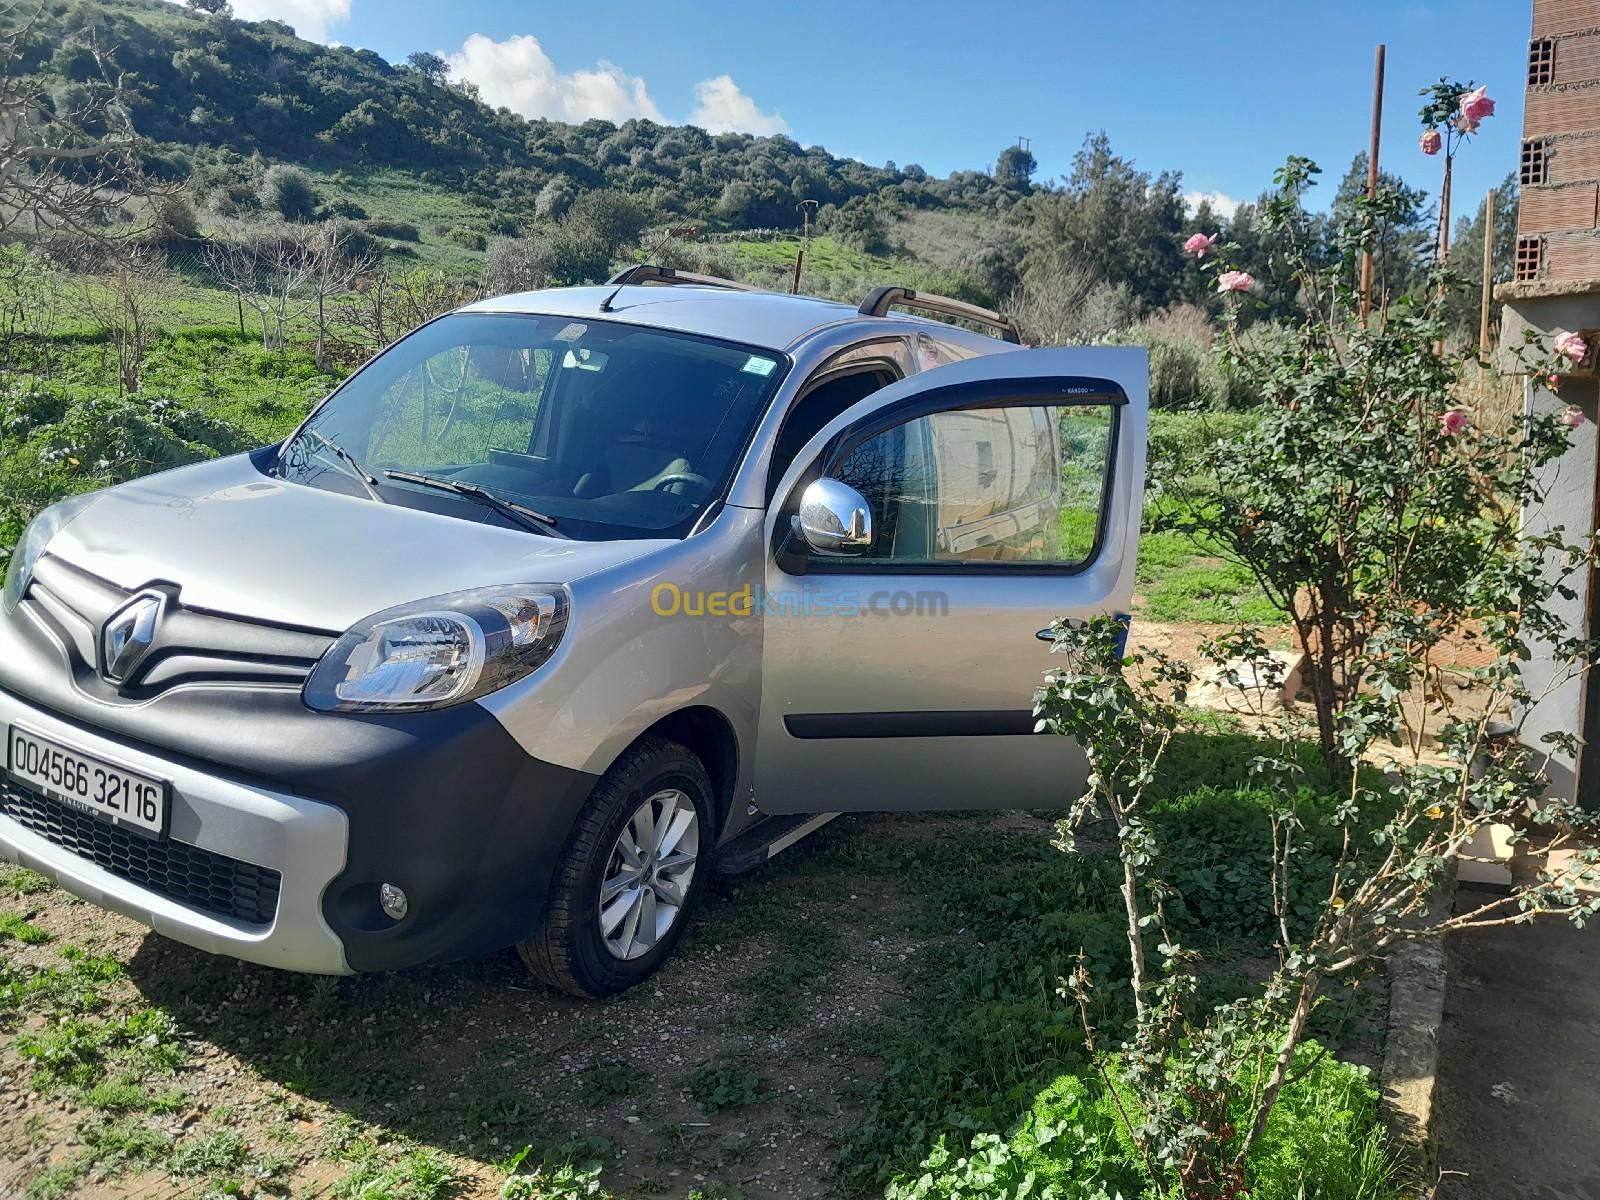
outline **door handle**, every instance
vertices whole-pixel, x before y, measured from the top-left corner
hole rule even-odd
[[[1132,619],[1130,614],[1124,613],[1117,613],[1114,618],[1121,624],[1121,632],[1118,639],[1117,652],[1119,656],[1126,655],[1127,643]],[[1047,627],[1037,631],[1035,639],[1049,643],[1055,641],[1055,635],[1052,627]],[[1067,622],[1070,626],[1082,624],[1082,620],[1074,619]]]

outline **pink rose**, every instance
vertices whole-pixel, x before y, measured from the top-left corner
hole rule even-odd
[[[1428,129],[1421,135],[1420,148],[1425,155],[1433,156],[1439,152],[1442,146],[1442,137],[1437,129]]]
[[[1587,355],[1589,349],[1585,341],[1579,334],[1572,332],[1564,332],[1556,337],[1553,344],[1556,352],[1566,357],[1574,364],[1582,362]]]
[[[1214,234],[1208,235],[1197,232],[1189,237],[1184,244],[1184,250],[1198,258],[1203,258],[1216,241],[1218,235]]]
[[[1454,437],[1465,431],[1469,423],[1467,414],[1462,409],[1451,409],[1440,415],[1439,420],[1441,433],[1446,436]]]
[[[1479,122],[1464,115],[1457,116],[1454,125],[1458,132],[1464,135],[1475,134],[1479,128]]]
[[[1581,409],[1575,406],[1570,406],[1565,410],[1562,420],[1567,427],[1575,429],[1584,424],[1585,417]]]
[[[1243,271],[1231,270],[1220,274],[1217,281],[1217,291],[1220,293],[1249,291],[1254,285],[1255,279],[1248,273]]]
[[[1471,122],[1474,128],[1482,120],[1495,114],[1496,101],[1486,96],[1486,86],[1462,94],[1459,101],[1459,110],[1461,117]]]

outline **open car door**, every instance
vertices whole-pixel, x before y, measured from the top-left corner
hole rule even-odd
[[[1094,347],[997,353],[926,371],[875,393],[832,421],[797,456],[777,489],[768,517],[762,696],[755,774],[755,802],[766,813],[1063,806],[1080,794],[1085,770],[1081,751],[1066,737],[1033,733],[1032,698],[1050,664],[1048,628],[1055,619],[1127,613],[1131,604],[1144,482],[1147,428],[1147,357],[1145,349]]]

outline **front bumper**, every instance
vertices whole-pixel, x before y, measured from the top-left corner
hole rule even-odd
[[[261,786],[226,779],[65,721],[0,689],[0,747],[11,724],[21,724],[43,736],[172,783],[171,837],[179,842],[277,871],[281,877],[276,911],[268,925],[249,924],[203,911],[144,887],[61,846],[0,813],[0,857],[35,870],[76,895],[146,925],[162,935],[206,951],[289,970],[326,974],[350,973],[343,944],[321,911],[324,892],[345,867],[349,823],[340,808]]]
[[[0,748],[13,721],[54,741],[172,782],[170,840],[275,871],[281,876],[276,912],[267,926],[229,920],[174,901],[41,836],[0,811],[0,856],[35,869],[73,892],[183,943],[257,963],[319,974],[388,970],[471,957],[509,946],[534,930],[578,812],[597,777],[529,757],[487,711],[474,704],[401,718],[349,717],[312,713],[293,692],[216,692],[187,704],[154,704],[136,715],[161,739],[136,740],[104,726],[134,712],[104,710],[91,726],[0,689]],[[409,913],[396,923],[378,907],[378,888],[396,882],[409,895]]]

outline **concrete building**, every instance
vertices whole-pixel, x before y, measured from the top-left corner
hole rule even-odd
[[[1504,303],[1501,345],[1518,346],[1529,328],[1548,338],[1565,331],[1580,332],[1592,347],[1588,358],[1562,377],[1554,393],[1539,378],[1527,381],[1525,403],[1531,411],[1561,411],[1576,404],[1589,419],[1574,432],[1571,450],[1552,468],[1546,504],[1524,515],[1530,529],[1561,526],[1572,541],[1596,529],[1597,439],[1597,381],[1595,345],[1600,344],[1600,0],[1534,0],[1528,53],[1525,114],[1521,145],[1519,218],[1512,280],[1497,287],[1495,297]],[[1592,749],[1575,759],[1560,755],[1551,765],[1552,791],[1600,808],[1600,671],[1583,680],[1563,678],[1536,655],[1524,673],[1535,694],[1547,694],[1524,727],[1530,745],[1551,729],[1579,732]],[[1579,581],[1575,599],[1557,603],[1570,628],[1595,631],[1595,582],[1592,575]]]

